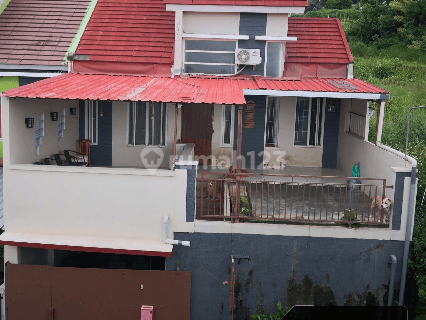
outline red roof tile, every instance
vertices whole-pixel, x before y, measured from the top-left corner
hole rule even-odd
[[[286,44],[286,63],[339,63],[346,64],[354,62],[343,30],[339,19],[333,18],[289,18],[288,27],[288,37],[297,37],[297,41],[288,41]]]
[[[124,0],[119,2],[112,0],[98,0],[97,4],[76,51],[76,55],[88,55],[91,61],[115,62],[122,61],[159,64],[173,64],[174,31],[174,12],[166,11],[166,4],[161,0]]]
[[[5,91],[3,95],[9,97],[37,98],[109,100],[179,102],[229,104],[245,104],[243,89],[262,90],[295,91],[346,93],[364,93],[387,94],[388,92],[375,86],[358,79],[327,79],[323,78],[301,79],[270,79],[258,77],[247,78],[241,77],[226,78],[194,77],[183,78],[179,77],[171,78],[166,77],[134,76],[88,75],[72,73],[68,73]]]
[[[12,0],[5,9],[0,16],[0,64],[29,64],[30,60],[32,65],[61,65],[67,50],[78,29],[83,18],[90,0],[73,0],[69,1],[53,0]]]
[[[307,0],[164,0],[165,3],[170,4],[196,5],[225,5],[232,6],[230,5],[244,6],[271,6],[288,7],[292,7],[296,6],[298,7],[302,6],[303,7],[308,5]]]

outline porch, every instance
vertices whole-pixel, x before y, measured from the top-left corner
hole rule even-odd
[[[238,174],[216,169],[211,171],[204,167],[199,170],[197,177],[197,200],[196,215],[197,219],[216,220],[226,220],[234,222],[246,221],[257,222],[282,222],[318,224],[361,224],[389,226],[390,208],[384,209],[372,202],[376,197],[386,195],[386,191],[393,186],[386,185],[386,179],[362,178],[347,177],[337,169],[326,168],[290,167],[280,170],[250,170],[246,173]]]

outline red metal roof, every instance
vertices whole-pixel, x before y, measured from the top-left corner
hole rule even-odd
[[[7,64],[36,65],[61,65],[65,55],[77,31],[84,16],[90,0],[72,0],[68,1],[52,0],[12,0],[0,15],[0,64]]]
[[[287,41],[286,46],[286,63],[332,63],[347,64],[354,61],[350,51],[344,32],[339,19],[335,18],[289,18],[288,27],[288,37],[297,37],[297,41]]]
[[[161,0],[122,0],[118,2],[114,0],[99,0],[76,50],[76,55],[88,55],[90,61],[121,62],[152,64],[167,64],[171,66],[173,62],[174,30],[174,12],[166,11],[166,4]]]
[[[240,77],[216,78],[208,77],[168,78],[139,76],[83,75],[85,74],[68,73],[5,91],[3,95],[8,97],[37,98],[108,100],[141,101],[181,102],[196,103],[237,104],[245,104],[243,89],[287,91],[371,93],[385,94],[389,92],[358,79],[333,79],[315,78],[294,80],[281,78],[269,79],[258,77],[246,78]]]
[[[308,2],[305,0],[292,0],[294,1],[288,0],[164,0],[165,3],[172,4],[198,5],[225,5],[232,6],[230,5],[247,6],[277,6],[281,7],[308,6]]]

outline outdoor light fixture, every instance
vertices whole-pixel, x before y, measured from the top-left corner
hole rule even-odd
[[[70,109],[70,114],[74,116],[77,115],[77,109],[73,107],[71,108]]]
[[[25,124],[27,128],[33,128],[34,126],[34,118],[25,118]]]
[[[52,112],[50,113],[51,117],[52,122],[53,121],[57,121],[58,119],[58,112]]]

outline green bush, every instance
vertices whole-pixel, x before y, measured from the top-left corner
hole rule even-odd
[[[277,305],[276,309],[276,313],[266,314],[264,308],[261,314],[255,314],[249,317],[252,319],[255,320],[281,320],[291,309],[291,307],[289,307],[283,308],[281,302],[278,302]]]
[[[352,7],[352,0],[327,0],[325,7],[325,8],[330,9],[347,9]]]

